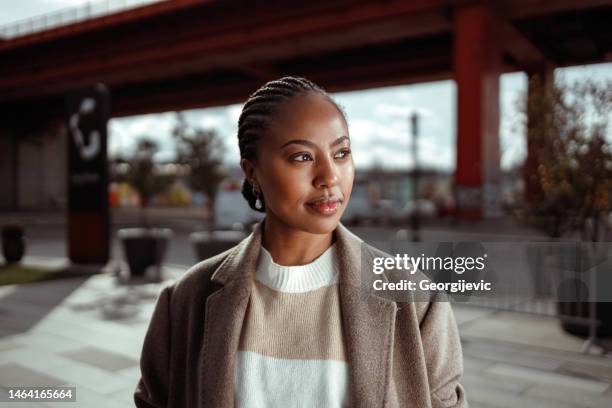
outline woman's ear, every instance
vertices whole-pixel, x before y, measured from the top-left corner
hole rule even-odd
[[[246,159],[242,158],[240,162],[240,165],[247,179],[254,187],[258,188],[259,184],[257,178],[255,174],[255,167],[251,160]]]

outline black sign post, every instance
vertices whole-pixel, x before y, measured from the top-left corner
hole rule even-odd
[[[86,263],[105,264],[110,258],[110,240],[107,151],[107,124],[110,114],[108,89],[102,84],[96,84],[95,86],[73,92],[67,95],[67,112],[68,152],[69,163],[68,170],[68,213],[67,218],[68,232],[68,256],[73,263]]]

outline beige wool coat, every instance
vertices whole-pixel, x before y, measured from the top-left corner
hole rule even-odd
[[[356,408],[401,407],[427,408],[468,407],[461,381],[462,375],[462,352],[456,323],[449,303],[435,299],[429,302],[397,302],[363,294],[361,287],[361,263],[382,253],[364,242],[340,223],[334,232],[340,268],[339,288],[344,339],[349,367],[349,405]],[[194,265],[179,280],[163,289],[158,298],[145,338],[140,361],[141,377],[133,394],[137,407],[207,407],[234,407],[234,373],[240,334],[261,245],[262,227],[260,223],[251,234],[232,249]]]

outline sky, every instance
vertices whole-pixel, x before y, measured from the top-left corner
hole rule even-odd
[[[420,130],[418,146],[420,166],[450,171],[455,168],[456,88],[454,81],[449,80],[413,85],[389,87],[360,91],[331,94],[344,109],[347,115],[354,161],[357,167],[368,167],[378,164],[386,168],[404,169],[412,167],[411,144],[408,122],[409,115],[416,110],[420,118]],[[175,112],[111,119],[109,127],[109,155],[130,150],[135,146],[135,136],[148,135],[159,143],[161,149],[155,159],[170,160],[174,157],[174,143],[170,134],[175,121]],[[526,154],[525,138],[521,135],[517,113],[517,102],[527,87],[526,75],[520,72],[502,75],[500,79],[500,164],[505,170],[521,162]],[[238,166],[239,156],[236,134],[238,117],[241,111],[241,103],[229,106],[186,111],[186,118],[190,124],[208,129],[215,129],[226,145],[225,164]],[[587,76],[601,80],[612,79],[612,63],[556,70],[556,75],[561,75],[569,81]]]
[[[410,152],[411,141],[407,119],[415,110],[420,116],[419,163],[427,167],[448,170],[455,169],[456,96],[456,86],[452,80],[413,85],[389,87],[360,91],[332,94],[333,98],[344,107],[347,116],[354,160],[357,167],[367,167],[377,164],[387,168],[410,168],[414,164]],[[109,156],[133,149],[137,138],[145,135],[157,141],[161,147],[155,159],[162,161],[174,159],[175,149],[171,133],[176,117],[174,112],[113,119],[109,122]],[[509,168],[522,161],[526,152],[525,138],[518,132],[516,107],[518,98],[525,92],[527,84],[524,73],[513,73],[500,76],[500,159],[502,168]],[[185,116],[191,125],[217,130],[226,147],[225,164],[237,167],[239,160],[236,133],[241,104],[227,106],[186,111]],[[1,0],[0,5],[0,26],[16,21],[69,7],[83,5],[87,0],[23,0],[16,2]],[[556,75],[561,75],[569,81],[588,76],[597,80],[612,79],[612,63],[556,70]],[[149,2],[157,0],[109,0],[109,4]]]

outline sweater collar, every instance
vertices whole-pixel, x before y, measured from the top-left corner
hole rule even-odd
[[[276,263],[267,249],[262,245],[257,267],[256,279],[265,285],[273,289],[281,292],[298,293],[302,293],[314,290],[335,283],[337,279],[336,252],[336,244],[334,243],[329,247],[316,259],[308,264],[292,266],[286,266]]]
[[[258,260],[261,248],[263,228],[265,221],[265,217],[260,223],[256,224],[252,233],[231,250],[229,254],[211,277],[211,280],[224,285],[233,280],[252,280],[256,278]],[[361,266],[365,260],[365,266],[372,255],[367,249],[364,241],[349,231],[342,223],[338,223],[334,232],[336,240],[334,250],[337,256],[337,265],[339,272],[339,284],[347,284],[352,286],[359,287],[362,279]]]

